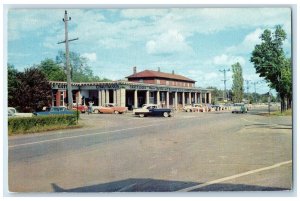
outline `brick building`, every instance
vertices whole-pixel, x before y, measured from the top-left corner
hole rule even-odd
[[[162,107],[173,108],[182,108],[185,104],[200,103],[211,103],[211,92],[207,89],[203,89],[195,86],[195,81],[184,76],[175,74],[174,71],[171,73],[160,72],[160,68],[158,71],[146,70],[139,72],[136,71],[136,67],[134,67],[132,75],[128,76],[126,81],[98,82],[78,83],[72,82],[73,103],[86,104],[89,100],[93,100],[96,105],[102,105],[105,103],[116,103],[121,106],[126,106],[130,109],[140,107],[144,104],[149,103],[157,104]],[[67,83],[65,82],[61,82],[51,81],[52,91],[52,105],[61,106],[66,105],[67,99],[66,95]]]

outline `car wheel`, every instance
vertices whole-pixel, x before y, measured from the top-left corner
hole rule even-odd
[[[139,114],[139,117],[143,118],[145,115],[143,114]]]
[[[97,114],[98,112],[99,114],[99,110],[94,110],[93,112]]]
[[[119,114],[119,112],[118,111],[114,111],[115,114]]]
[[[168,112],[164,112],[163,115],[165,117],[169,117],[169,116]]]

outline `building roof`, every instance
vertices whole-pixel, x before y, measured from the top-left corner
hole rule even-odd
[[[196,81],[178,74],[167,73],[156,71],[149,70],[145,70],[131,75],[125,78],[155,78],[155,77],[171,79],[176,80],[186,81],[191,82],[196,82]]]

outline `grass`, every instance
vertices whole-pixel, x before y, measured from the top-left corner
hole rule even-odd
[[[271,112],[271,115],[278,116],[292,116],[292,109],[287,109],[289,110],[284,111],[281,113],[280,109],[279,111]]]
[[[21,130],[19,130],[15,132],[12,133],[9,129],[8,131],[8,135],[11,136],[21,134],[30,134],[40,132],[44,132],[57,130],[66,129],[70,129],[81,128],[84,126],[82,125],[52,125],[50,126],[45,126],[41,127],[37,126],[25,131]]]

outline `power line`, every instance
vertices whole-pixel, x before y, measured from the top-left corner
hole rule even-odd
[[[249,82],[252,80],[245,80],[246,84],[247,93],[248,99],[248,104],[249,102]]]
[[[63,20],[65,24],[65,40],[57,43],[58,44],[65,43],[66,53],[66,66],[67,82],[68,100],[68,108],[71,109],[72,109],[73,103],[72,89],[71,82],[70,64],[69,59],[69,45],[68,43],[75,40],[78,40],[78,38],[68,40],[68,21],[72,20],[71,19],[71,17],[68,17],[67,12],[67,10],[65,10],[65,12]]]
[[[228,97],[226,87],[226,80],[227,82],[226,76],[226,72],[230,71],[230,69],[222,69],[224,70],[220,70],[218,71],[223,72],[224,76],[224,80],[220,80],[223,81],[224,81],[224,87],[223,96],[223,100],[225,100],[225,93],[226,95],[226,100],[228,100]]]

